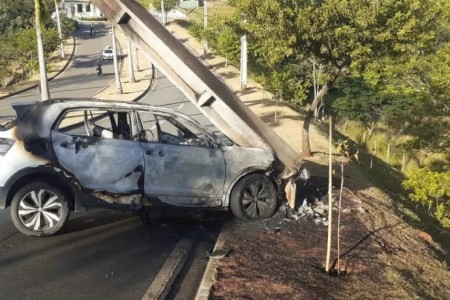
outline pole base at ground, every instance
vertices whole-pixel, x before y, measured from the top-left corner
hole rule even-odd
[[[286,196],[289,207],[293,209],[295,208],[296,198],[296,183],[291,180],[290,179],[286,185],[285,190],[285,192]]]

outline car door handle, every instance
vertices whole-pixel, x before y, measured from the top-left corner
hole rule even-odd
[[[158,156],[156,155],[163,156],[164,156],[164,152],[160,150],[161,151],[155,150],[147,150],[146,153],[146,155],[153,156]]]

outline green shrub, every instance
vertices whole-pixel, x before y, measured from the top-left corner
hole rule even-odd
[[[79,24],[79,23],[77,20],[69,18],[63,15],[60,17],[61,27],[62,33],[64,38],[71,34],[72,31],[78,28]]]
[[[407,172],[408,178],[402,182],[403,187],[410,191],[409,196],[411,201],[427,206],[429,211],[433,214],[443,227],[450,228],[450,171],[442,172],[434,172],[427,168],[419,169]]]

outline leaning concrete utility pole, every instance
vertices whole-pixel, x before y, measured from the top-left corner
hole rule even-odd
[[[117,24],[125,35],[133,41],[149,58],[152,62],[176,87],[180,89],[189,100],[221,131],[237,144],[244,147],[250,147],[270,149],[276,154],[275,170],[280,178],[287,178],[298,173],[301,163],[301,159],[298,153],[247,107],[222,80],[218,78],[171,34],[167,29],[136,1],[130,0],[91,0],[113,24]]]

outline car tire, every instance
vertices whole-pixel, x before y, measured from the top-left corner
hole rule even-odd
[[[230,197],[230,208],[232,212],[238,219],[251,221],[254,220],[259,220],[268,218],[272,216],[278,207],[278,199],[277,192],[273,183],[266,175],[255,173],[246,176],[240,179],[233,188]]]
[[[11,203],[11,218],[13,223],[18,230],[26,235],[40,237],[49,236],[53,235],[63,227],[69,217],[70,211],[68,202],[63,192],[56,187],[45,182],[34,182],[25,185],[16,192]]]

